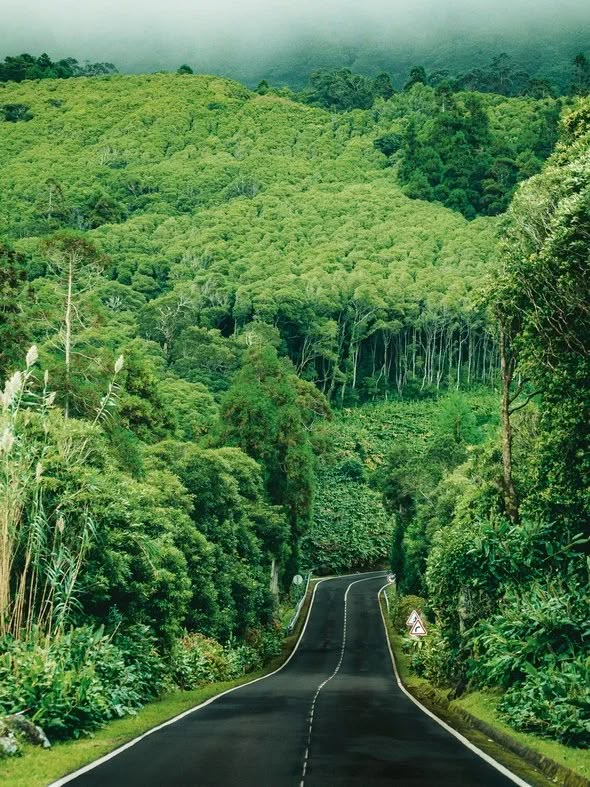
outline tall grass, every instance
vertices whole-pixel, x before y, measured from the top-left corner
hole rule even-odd
[[[15,372],[6,382],[0,398],[0,635],[27,640],[34,635],[50,639],[63,629],[78,603],[77,592],[84,559],[95,537],[94,524],[88,512],[82,508],[68,515],[70,500],[52,494],[49,503],[47,491],[51,485],[44,475],[48,455],[57,453],[58,460],[72,473],[82,469],[88,458],[91,446],[89,437],[76,441],[68,438],[68,423],[54,407],[55,392],[50,391],[47,371],[40,381],[34,372],[39,355],[34,345],[27,354],[24,370]],[[115,365],[115,373],[90,429],[96,429],[116,400],[118,388],[115,379],[123,364],[122,356]],[[55,445],[54,426],[59,420],[66,436]]]

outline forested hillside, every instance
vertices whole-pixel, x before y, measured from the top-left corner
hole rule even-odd
[[[47,83],[4,87],[3,101],[28,107],[32,121],[0,125],[6,141],[1,154],[12,166],[4,168],[0,215],[3,234],[43,270],[45,262],[32,238],[65,228],[86,231],[106,256],[104,303],[114,318],[128,305],[138,314],[143,336],[159,344],[170,367],[187,379],[224,387],[225,369],[235,355],[235,337],[253,323],[272,324],[301,377],[315,381],[329,398],[351,399],[381,394],[393,384],[397,389],[436,387],[458,377],[470,382],[490,380],[498,357],[473,290],[494,259],[496,228],[491,221],[466,222],[454,212],[405,198],[375,141],[392,125],[387,111],[397,113],[398,101],[378,113],[361,111],[335,116],[272,96],[256,96],[237,84],[211,78],[184,76],[156,76]],[[197,329],[211,347],[205,357],[189,338]],[[529,106],[504,101],[505,115],[519,109],[525,125]],[[419,85],[407,98],[421,104],[424,93]]]
[[[543,174],[529,180],[517,194],[507,216],[508,234],[502,248],[502,265],[490,282],[488,297],[498,326],[501,362],[501,428],[482,441],[467,401],[456,407],[452,419],[454,439],[403,440],[394,445],[379,480],[385,506],[396,516],[391,558],[401,593],[425,596],[412,602],[423,605],[434,624],[424,648],[413,648],[414,668],[437,685],[451,686],[456,697],[468,688],[495,689],[499,713],[518,729],[558,739],[570,745],[587,746],[590,729],[588,681],[588,542],[590,518],[588,507],[590,282],[588,253],[590,149],[589,102],[565,117],[561,144]]]
[[[331,111],[219,78],[186,73],[5,82],[0,87],[0,373],[5,380],[0,425],[0,636],[5,655],[0,664],[0,710],[9,715],[30,707],[51,738],[78,736],[133,710],[171,685],[187,688],[237,676],[259,666],[280,649],[279,608],[295,574],[310,569],[343,571],[393,563],[400,592],[425,594],[436,632],[415,661],[431,678],[463,688],[468,682],[506,688],[505,712],[514,724],[578,745],[587,739],[583,686],[586,635],[580,619],[586,575],[581,533],[588,527],[587,363],[588,101],[457,92],[451,97],[419,81],[400,94],[379,97],[369,109]],[[562,116],[561,142],[552,154]]]

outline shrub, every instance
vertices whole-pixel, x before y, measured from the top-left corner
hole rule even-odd
[[[52,738],[79,737],[96,729],[111,719],[135,712],[148,699],[158,692],[162,684],[163,667],[153,648],[153,638],[142,626],[119,637],[120,645],[115,644],[102,628],[95,630],[89,627],[81,627],[58,635],[49,644],[43,639],[21,641],[6,637],[1,644],[3,654],[0,658],[0,713],[11,714],[27,711],[30,718]],[[142,661],[136,658],[142,653]]]
[[[411,595],[405,596],[401,596],[396,593],[389,594],[390,608],[390,616],[396,630],[402,632],[406,633],[407,629],[406,622],[412,611],[415,610],[422,616],[425,605],[425,600],[418,596]]]
[[[228,663],[228,678],[232,679],[240,677],[252,670],[258,669],[264,664],[259,654],[251,645],[241,644],[226,649],[226,656]]]
[[[455,649],[436,626],[428,626],[428,636],[417,641],[411,640],[408,646],[411,654],[410,663],[411,669],[417,674],[432,682],[435,686],[442,687],[463,682],[462,663],[458,662]]]
[[[534,733],[556,739],[567,745],[584,747],[590,745],[590,659],[579,658],[557,663],[540,671],[529,665],[526,679],[508,690],[499,706],[500,713],[516,729]]]
[[[239,643],[231,639],[224,647],[218,642],[199,633],[187,633],[176,643],[172,653],[171,672],[174,683],[181,689],[188,690],[211,682],[230,680],[240,677],[253,670],[259,669],[267,662],[281,652],[282,638],[280,628],[252,630],[248,632],[245,642]]]
[[[261,666],[280,654],[282,649],[283,635],[280,627],[277,623],[273,628],[265,629],[257,629],[249,631],[246,639],[247,643],[256,651],[258,659],[259,666]]]
[[[473,657],[469,666],[470,676],[477,685],[496,685],[507,688],[520,681],[530,679],[531,669],[549,667],[559,661],[569,662],[575,653],[583,653],[587,648],[587,608],[586,589],[572,572],[570,576],[547,577],[520,588],[507,590],[498,614],[488,621],[480,623],[471,634]]]
[[[230,662],[222,645],[210,638],[198,633],[186,633],[174,646],[172,654],[172,677],[175,683],[182,689],[187,690],[195,688],[204,684],[228,679],[230,675]]]

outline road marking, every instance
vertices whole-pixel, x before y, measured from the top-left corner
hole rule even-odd
[[[328,577],[318,580],[314,588],[308,612],[302,630],[293,650],[284,663],[271,673],[265,675],[224,691],[199,704],[156,726],[98,759],[51,783],[48,787],[62,787],[76,778],[96,768],[130,748],[152,734],[180,720],[230,693],[271,677],[284,669],[294,656],[304,636],[311,614],[317,588],[322,582],[345,578],[349,576],[358,576],[358,574]]]
[[[346,645],[347,623],[347,599],[349,591],[352,586],[361,582],[372,580],[379,579],[379,574],[376,576],[367,577],[352,582],[348,585],[344,595],[344,611],[343,632],[342,645],[338,662],[332,674],[319,685],[312,701],[309,722],[307,744],[304,758],[300,783],[300,787],[304,787],[308,761],[309,750],[311,746],[311,741],[313,726],[315,708],[315,704],[320,693],[324,686],[332,680],[338,673],[341,667],[343,661]]]
[[[377,598],[384,628],[385,637],[391,660],[396,681],[399,687],[404,694],[427,715],[435,721],[464,745],[511,781],[521,787],[532,787],[529,783],[514,774],[507,768],[480,749],[474,744],[424,706],[406,689],[401,680],[391,645],[385,619],[380,601],[380,595],[388,585],[385,585],[378,591]]]

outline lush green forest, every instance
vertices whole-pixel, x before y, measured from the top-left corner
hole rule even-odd
[[[414,652],[415,669],[439,685],[453,685],[459,694],[468,686],[499,687],[504,692],[499,708],[513,726],[583,747],[588,741],[588,541],[589,357],[588,174],[590,131],[587,102],[565,118],[560,146],[543,173],[528,181],[518,192],[509,211],[501,265],[490,283],[488,297],[498,326],[501,361],[500,430],[482,441],[473,410],[458,400],[451,418],[455,440],[441,440],[435,433],[430,441],[401,440],[393,447],[379,478],[386,506],[395,516],[392,561],[401,593],[420,594],[434,624],[427,644]]]
[[[75,58],[69,57],[54,61],[45,53],[37,56],[26,53],[14,56],[7,56],[0,65],[0,82],[46,79],[60,79],[84,76],[95,76],[116,73],[117,69],[112,63],[91,63],[87,61],[81,65]]]
[[[451,90],[417,79],[398,94],[383,88],[367,107],[346,108],[209,76],[190,75],[191,73],[4,81],[0,88],[0,372],[4,382],[0,426],[0,639],[0,709],[8,715],[29,708],[52,739],[79,736],[135,709],[172,685],[189,688],[255,669],[280,649],[279,611],[295,572],[343,571],[392,563],[400,593],[423,595],[434,633],[415,658],[417,670],[459,692],[470,684],[503,688],[505,716],[516,726],[581,746],[587,739],[587,632],[583,620],[588,571],[583,551],[588,528],[588,354],[589,100]]]

